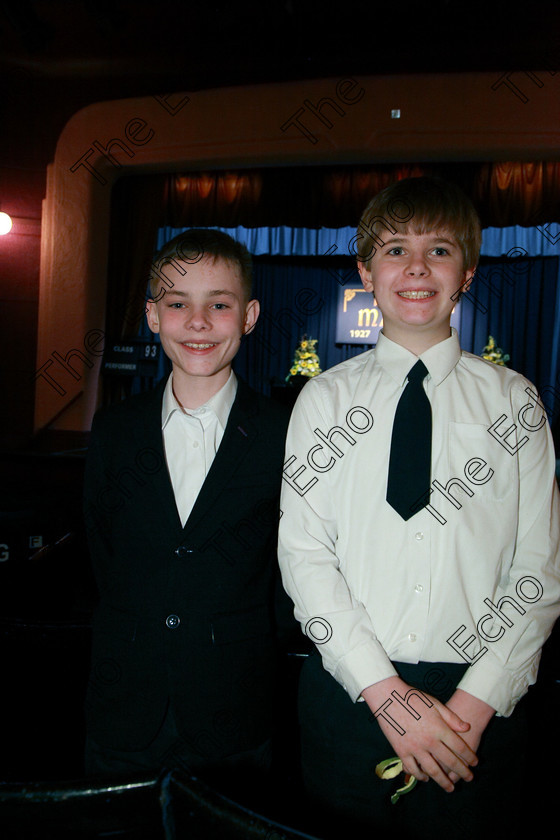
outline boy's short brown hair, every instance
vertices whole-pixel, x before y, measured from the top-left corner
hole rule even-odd
[[[383,246],[383,230],[385,235],[400,232],[422,234],[441,230],[453,234],[462,251],[465,269],[475,268],[478,262],[481,243],[481,225],[476,211],[471,201],[457,185],[440,178],[431,176],[421,176],[399,180],[380,192],[369,202],[359,222],[354,253],[359,261],[368,269],[377,248]]]
[[[157,301],[161,283],[169,288],[169,281],[164,279],[165,275],[162,269],[167,265],[171,265],[177,262],[194,264],[206,258],[214,260],[221,259],[229,263],[238,272],[245,298],[247,302],[251,299],[252,289],[252,260],[251,255],[246,246],[221,231],[201,228],[193,228],[179,234],[165,244],[160,250],[151,266],[149,288],[152,298]]]

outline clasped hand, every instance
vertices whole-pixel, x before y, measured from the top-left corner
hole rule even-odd
[[[481,733],[477,725],[471,730],[471,724],[463,719],[450,708],[453,698],[448,706],[426,693],[412,688],[400,678],[395,676],[370,686],[363,691],[362,695],[376,718],[385,736],[402,762],[404,771],[413,775],[420,781],[432,779],[446,791],[452,792],[457,780],[471,781],[473,777],[471,768],[477,765],[478,759],[474,750],[478,747]]]

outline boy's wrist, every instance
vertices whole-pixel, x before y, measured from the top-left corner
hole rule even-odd
[[[494,715],[496,711],[491,705],[458,687],[446,705],[460,717],[464,720],[468,722],[473,726],[485,728]]]
[[[369,686],[362,691],[361,696],[374,714],[386,700],[391,698],[391,691],[399,691],[404,687],[409,688],[399,676],[391,676]]]
[[[396,675],[382,680],[364,689],[361,695],[376,718],[380,723],[382,719],[391,719],[400,717],[407,718],[410,713],[406,706],[408,696],[410,692],[426,697],[426,693],[413,688],[400,677]],[[432,702],[426,698],[427,705],[431,707]],[[416,705],[422,705],[422,698]]]

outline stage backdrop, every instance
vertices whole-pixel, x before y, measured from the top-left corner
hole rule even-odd
[[[271,386],[285,380],[301,335],[318,339],[317,349],[323,370],[374,346],[381,321],[372,299],[362,291],[357,270],[347,248],[356,232],[353,228],[315,229],[219,227],[245,244],[254,256],[254,296],[260,300],[262,313],[255,331],[245,340],[235,361],[235,371],[257,390],[269,395]],[[532,227],[486,228],[483,232],[482,255],[472,291],[462,297],[454,316],[463,349],[480,356],[491,334],[510,359],[507,365],[525,374],[540,390],[548,411],[556,417],[560,412],[560,292],[559,271],[560,235],[557,224]],[[150,386],[170,369],[162,354],[155,380],[133,379],[133,392]],[[166,227],[159,230],[158,248],[182,230]],[[343,327],[341,316],[354,311],[357,323]],[[138,336],[152,338],[144,322]]]

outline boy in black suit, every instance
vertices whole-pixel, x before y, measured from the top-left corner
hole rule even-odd
[[[273,729],[276,664],[274,600],[279,489],[288,416],[286,409],[259,395],[234,376],[231,366],[243,336],[253,330],[259,314],[259,303],[251,298],[251,258],[246,248],[219,231],[198,230],[185,232],[164,246],[152,269],[146,320],[172,362],[172,374],[155,389],[98,411],[94,419],[86,469],[85,512],[91,554],[100,596],[94,620],[92,665],[87,702],[87,773],[134,775],[179,766],[221,786],[225,777],[243,782],[245,772],[262,774],[270,765],[270,741]]]

